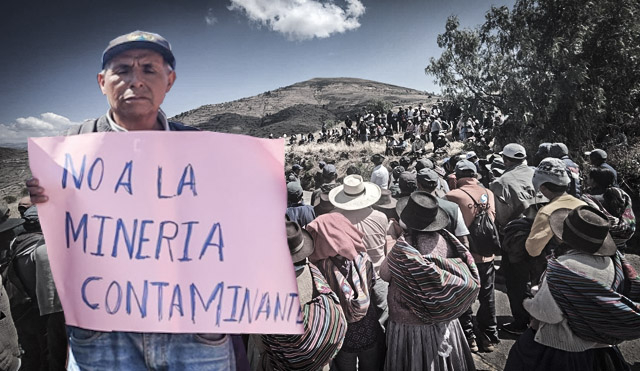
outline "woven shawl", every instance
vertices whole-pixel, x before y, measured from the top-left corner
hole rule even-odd
[[[351,261],[339,256],[321,260],[316,263],[332,289],[337,294],[345,316],[348,322],[351,323],[361,320],[366,314],[370,304],[370,283],[374,274],[372,269],[368,269],[368,265],[372,267],[367,253],[360,252],[356,258]],[[346,264],[340,266],[336,265],[339,261]]]
[[[468,249],[462,244],[449,232],[445,230],[438,231],[447,241],[455,246],[459,257],[455,258],[448,258],[430,255],[421,255],[419,251],[407,243],[403,238],[399,239],[387,258],[393,282],[397,285],[402,297],[414,314],[426,323],[450,321],[459,317],[476,301],[480,286],[478,270]]]
[[[570,269],[553,258],[548,259],[547,276],[547,282],[552,296],[564,314],[572,331],[581,338],[587,340],[605,344],[617,344],[623,341],[640,338],[640,279],[634,269],[624,258],[621,254],[617,253],[613,258],[615,269],[615,279],[610,288],[600,282],[592,279]]]
[[[632,207],[630,196],[620,188],[612,187],[605,191],[617,200],[620,210],[607,210],[603,202],[603,195],[594,195],[584,194],[581,199],[591,206],[602,211],[606,215],[610,225],[610,234],[616,245],[620,246],[625,244],[633,235],[636,229],[636,219]]]
[[[346,334],[347,323],[337,297],[331,289],[319,270],[313,264],[309,264],[315,287],[319,294],[302,308],[304,328],[304,335],[263,335],[262,338],[266,353],[274,370],[318,370],[333,359],[341,347]]]

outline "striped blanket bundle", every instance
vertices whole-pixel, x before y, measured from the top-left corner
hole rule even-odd
[[[459,317],[471,306],[476,299],[480,288],[479,274],[473,259],[467,248],[463,245],[448,231],[444,230],[438,232],[450,243],[454,245],[458,252],[458,257],[450,258],[428,255],[421,255],[419,251],[407,243],[403,238],[399,239],[387,258],[392,277],[398,286],[402,297],[414,314],[426,323],[450,321]]]
[[[348,323],[352,323],[360,321],[366,314],[370,304],[371,299],[370,294],[371,283],[373,275],[372,265],[367,254],[363,252],[359,252],[355,259],[352,261],[340,256],[333,257],[324,259],[316,263],[332,289],[337,295]]]
[[[336,295],[331,289],[316,266],[309,264],[316,290],[319,294],[302,308],[305,333],[301,335],[263,335],[262,340],[271,365],[274,370],[290,370],[313,371],[317,370],[333,359],[342,346],[347,331],[347,322]]]
[[[613,257],[615,268],[615,279],[610,288],[597,281],[592,279],[570,269],[552,257],[548,261],[546,277],[552,296],[566,317],[572,331],[581,338],[604,344],[618,344],[626,340],[640,339],[640,279],[633,268],[619,252]]]

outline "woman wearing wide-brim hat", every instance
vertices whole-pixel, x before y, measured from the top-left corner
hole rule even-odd
[[[406,198],[398,201],[397,209],[405,234],[396,243],[381,266],[380,277],[390,283],[388,297],[390,317],[386,335],[387,347],[385,370],[475,370],[471,352],[461,327],[457,318],[469,308],[475,300],[479,291],[479,276],[470,251],[445,229],[449,220],[445,211],[440,208],[434,195],[422,191],[416,191]]]
[[[609,222],[602,212],[590,206],[581,206],[572,210],[560,209],[550,214],[549,221],[553,234],[562,242],[548,261],[546,275],[533,299],[526,299],[523,304],[532,317],[531,327],[522,334],[510,351],[505,370],[582,370],[630,370],[616,346],[623,341],[640,338],[640,280],[633,269],[618,252],[609,232]]]

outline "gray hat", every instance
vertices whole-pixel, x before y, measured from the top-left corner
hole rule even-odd
[[[502,158],[498,156],[495,156],[490,164],[486,164],[485,167],[488,170],[496,173],[500,175],[502,175],[504,172],[506,168],[504,162]]]
[[[416,162],[415,168],[418,172],[423,169],[426,168],[430,169],[434,169],[434,165],[432,161],[430,159],[422,158]]]
[[[104,51],[102,57],[102,68],[104,69],[108,62],[117,55],[128,50],[137,49],[149,49],[157,52],[162,55],[166,62],[174,69],[176,64],[175,58],[172,52],[170,43],[164,38],[157,34],[138,30],[118,37],[112,40]]]
[[[473,158],[478,158],[477,154],[473,151],[470,151],[466,153],[465,159],[468,160],[472,159]]]
[[[477,167],[471,161],[465,160],[461,160],[456,163],[455,170],[456,175],[459,174],[464,174],[471,173],[476,174],[477,172]]]
[[[334,164],[327,164],[323,167],[322,172],[323,179],[324,178],[331,178],[338,174],[335,166]]]
[[[550,149],[552,144],[547,142],[540,144],[536,153],[536,156],[544,157],[548,157],[550,152]]]
[[[607,154],[604,150],[600,149],[594,149],[594,150],[586,152],[585,151],[585,155],[590,157],[591,158],[602,160],[606,160],[607,158]]]
[[[567,174],[566,165],[561,159],[550,157],[543,159],[535,170],[532,180],[535,190],[538,191],[541,185],[545,183],[551,183],[560,186],[565,186],[569,185],[570,181],[569,175]]]
[[[401,173],[399,177],[398,184],[400,190],[402,194],[409,194],[417,189],[417,180],[416,173],[406,171]]]
[[[417,182],[423,185],[426,185],[430,183],[435,183],[439,180],[439,176],[434,170],[426,168],[420,170],[417,174]]]
[[[569,154],[568,147],[563,143],[557,142],[559,143],[553,143],[550,148],[549,152],[549,156],[557,158],[561,158]]]
[[[303,194],[303,190],[300,184],[301,183],[295,182],[297,181],[293,181],[288,183],[287,184],[287,192],[288,200],[291,201],[298,201],[302,198]]]
[[[502,152],[500,152],[500,155],[513,159],[521,160],[526,158],[526,151],[524,147],[523,146],[516,143],[509,143],[504,147]]]

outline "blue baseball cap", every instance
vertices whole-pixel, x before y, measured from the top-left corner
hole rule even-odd
[[[157,52],[162,55],[166,62],[175,70],[176,61],[171,49],[171,45],[165,38],[158,34],[144,31],[137,30],[127,34],[119,36],[111,41],[103,52],[102,59],[102,68],[104,69],[108,62],[117,55],[128,50],[137,49],[149,49]]]

